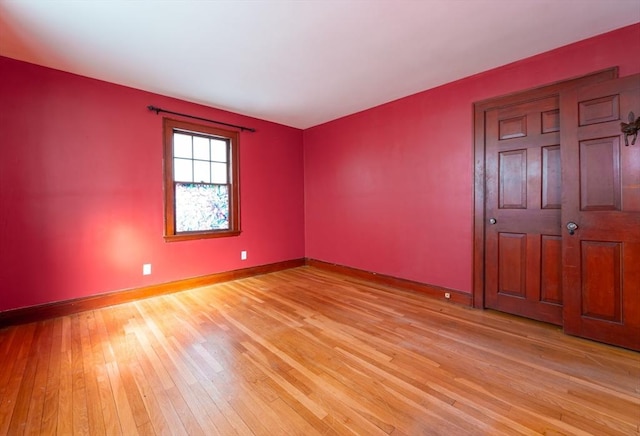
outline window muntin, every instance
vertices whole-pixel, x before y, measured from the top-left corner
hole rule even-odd
[[[169,119],[164,120],[165,152],[165,240],[178,240],[230,236],[234,236],[240,234],[239,221],[238,152],[238,132]]]

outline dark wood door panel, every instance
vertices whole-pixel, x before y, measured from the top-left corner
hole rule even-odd
[[[540,299],[547,303],[561,305],[563,301],[562,292],[562,236],[541,235],[541,293]]]
[[[541,117],[542,133],[560,132],[560,114],[558,108],[553,108],[555,109],[550,109],[541,113]]]
[[[619,136],[579,141],[580,209],[584,211],[605,210],[621,210],[620,157],[620,147]]]
[[[582,306],[580,315],[596,320],[602,320],[617,323],[623,323],[621,310],[622,296],[622,243],[607,241],[590,241],[582,240],[581,245],[582,284],[581,295]]]
[[[562,302],[558,269],[558,255],[561,243],[560,230],[561,179],[560,139],[558,115],[559,101],[557,95],[487,112],[487,171],[486,204],[487,216],[495,220],[494,224],[489,224],[486,229],[487,253],[486,291],[485,296],[488,307],[558,324],[562,322]],[[543,269],[548,275],[542,276]]]
[[[574,235],[564,233],[563,246],[564,329],[568,333],[630,348],[640,350],[640,145],[626,146],[620,128],[630,110],[640,114],[640,74],[582,88],[564,91],[561,95],[562,153],[563,224],[570,221],[579,225]]]
[[[561,151],[559,145],[542,146],[542,157],[541,161],[542,169],[541,173],[542,181],[541,194],[542,198],[541,209],[560,209],[562,200],[561,197],[562,193],[561,188]]]
[[[527,136],[527,115],[519,115],[519,116],[511,118],[502,119],[498,121],[498,139],[503,140],[523,137]]]
[[[499,278],[497,288],[498,293],[526,298],[526,283],[527,245],[527,235],[523,234],[507,233],[500,233],[498,236],[498,250]]]
[[[584,241],[581,248],[583,256],[587,256],[582,263],[582,271],[580,293],[580,306],[575,308],[572,315],[565,315],[569,320],[565,325],[565,332],[611,344],[618,345],[640,351],[640,267],[640,243],[600,241]],[[568,298],[575,299],[574,295],[570,294]]]
[[[498,185],[499,189],[498,196],[499,209],[527,209],[527,149],[516,150],[502,151],[498,153]]]
[[[606,96],[581,100],[578,104],[578,108],[579,126],[582,127],[610,121],[616,121],[620,119],[619,94],[615,94],[610,96]]]
[[[497,237],[497,264],[487,268],[487,287],[497,290],[487,294],[487,307],[559,325],[558,319],[562,320],[561,261],[561,236],[556,236],[502,232]]]

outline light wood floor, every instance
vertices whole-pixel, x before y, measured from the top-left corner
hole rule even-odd
[[[640,354],[563,335],[558,328],[502,314],[459,307],[416,294],[368,284],[309,267],[304,267],[88,312],[72,316],[0,330],[0,434],[92,434],[317,435],[348,434],[371,435],[564,434],[631,435],[640,433]]]

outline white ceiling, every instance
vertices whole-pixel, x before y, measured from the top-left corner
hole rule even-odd
[[[199,1],[195,0],[0,0],[0,55],[211,106],[299,128],[306,128],[567,44],[640,21],[640,0],[236,0]]]

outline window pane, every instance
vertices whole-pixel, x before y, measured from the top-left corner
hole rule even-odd
[[[192,147],[191,142],[192,136],[178,133],[174,133],[173,138],[173,153],[174,157],[192,158]]]
[[[211,139],[211,160],[219,162],[227,162],[227,141],[214,139]]]
[[[194,159],[206,160],[210,160],[209,151],[209,139],[201,137],[195,136],[193,138],[193,147]]]
[[[227,177],[227,164],[221,163],[217,163],[213,162],[211,165],[211,172],[212,178],[211,183],[217,183],[226,184],[228,180]]]
[[[207,161],[194,161],[194,176],[193,181],[203,183],[211,183],[210,176],[210,163]]]
[[[217,230],[225,230],[229,229],[229,202],[228,187],[223,185],[211,185],[187,184],[177,183],[175,187],[175,195],[176,211],[175,215],[177,232]]]
[[[188,159],[174,159],[174,181],[185,181],[189,182],[193,181],[193,177],[192,160]]]

